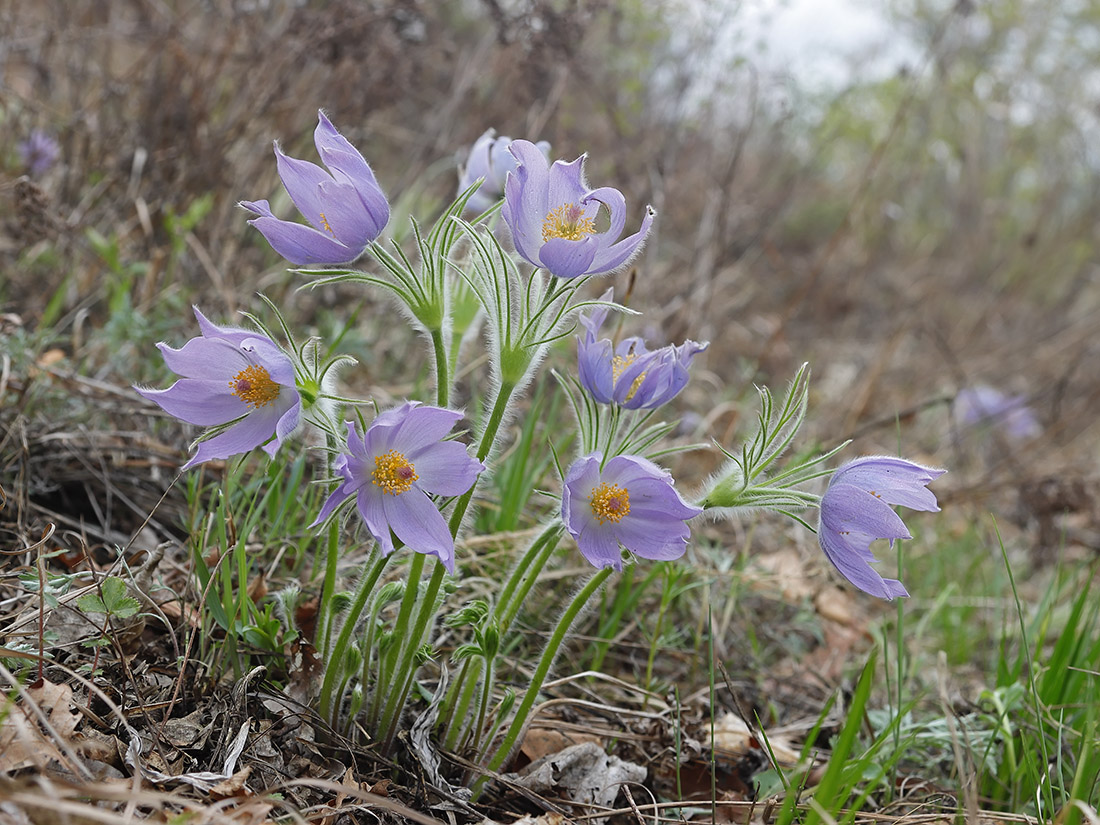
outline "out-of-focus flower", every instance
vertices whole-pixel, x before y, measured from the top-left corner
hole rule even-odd
[[[314,525],[324,522],[344,501],[355,495],[359,514],[385,556],[395,551],[391,533],[412,550],[437,557],[452,574],[455,564],[454,543],[446,522],[428,494],[455,496],[466,492],[485,468],[482,463],[468,455],[466,446],[459,442],[442,440],[462,416],[460,412],[407,401],[401,406],[378,415],[361,437],[355,423],[348,422],[347,452],[336,457],[333,468],[344,480],[324,503]]]
[[[335,128],[323,113],[318,112],[319,122],[314,135],[316,148],[328,171],[313,163],[289,157],[274,143],[278,172],[290,197],[309,225],[279,219],[274,216],[267,200],[240,202],[240,206],[260,216],[248,222],[261,232],[276,251],[297,266],[346,264],[356,259],[384,228],[390,217],[389,205],[371,169],[361,154]]]
[[[912,538],[907,528],[892,507],[899,505],[922,511],[939,511],[935,495],[925,486],[945,472],[899,458],[878,456],[857,458],[840,467],[833,475],[821,500],[818,533],[819,542],[828,559],[848,581],[868,594],[889,600],[910,595],[898,580],[882,578],[870,565],[877,561],[869,548],[875,539],[895,540]]]
[[[694,357],[710,345],[689,340],[678,346],[669,345],[650,352],[640,337],[625,338],[615,347],[610,339],[596,339],[608,313],[608,307],[598,307],[580,317],[586,335],[578,338],[578,373],[582,384],[599,403],[614,403],[628,409],[653,409],[670,401],[683,390],[689,379],[688,369]],[[610,290],[600,297],[602,301],[611,301],[612,294]]]
[[[954,403],[954,413],[957,424],[961,428],[989,425],[995,426],[1011,439],[1022,440],[1037,437],[1042,431],[1040,423],[1026,402],[1026,397],[1019,395],[1008,395],[986,384],[961,389],[957,394]]]
[[[299,424],[302,407],[291,359],[269,338],[252,330],[214,325],[195,306],[194,311],[202,334],[176,350],[160,342],[158,346],[168,367],[182,377],[166,390],[133,388],[178,419],[200,426],[231,425],[222,432],[198,443],[197,453],[183,466],[185,470],[207,460],[227,458],[262,445],[270,457],[274,455],[284,440]]]
[[[35,178],[42,177],[57,161],[60,155],[60,146],[54,137],[41,129],[33,129],[27,138],[18,144],[17,151],[21,162],[30,176]]]
[[[638,556],[658,560],[676,559],[683,555],[690,532],[685,522],[701,513],[701,509],[685,503],[674,487],[671,474],[644,458],[631,455],[619,455],[608,460],[601,471],[601,455],[593,454],[577,459],[567,472],[564,480],[561,512],[563,521],[584,556],[597,568],[609,567],[622,570],[621,545]]]
[[[516,250],[526,260],[560,278],[573,278],[584,275],[606,273],[621,267],[639,250],[651,227],[655,212],[648,206],[639,232],[620,240],[625,226],[626,210],[625,199],[621,192],[610,187],[589,190],[583,178],[584,155],[569,164],[559,160],[550,165],[538,147],[526,140],[514,140],[508,148],[517,161],[517,168],[508,175],[502,215],[512,234]],[[596,228],[602,207],[607,209],[608,228],[602,232]]]
[[[484,181],[467,203],[467,211],[474,213],[483,212],[504,197],[507,175],[516,169],[517,161],[507,149],[513,140],[505,136],[497,137],[494,129],[489,129],[479,137],[470,150],[459,176],[459,192],[463,191],[481,177]],[[549,154],[550,144],[544,140],[533,145],[547,158]]]

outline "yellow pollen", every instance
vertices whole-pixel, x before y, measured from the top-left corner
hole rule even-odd
[[[542,232],[542,238],[544,242],[557,238],[561,238],[574,241],[581,240],[585,237],[596,232],[595,222],[591,219],[585,218],[583,208],[571,203],[566,203],[550,211],[544,220]]]
[[[407,491],[418,478],[413,464],[407,460],[405,456],[395,450],[390,451],[375,458],[375,469],[372,474],[373,484],[380,487],[385,494],[398,495]]]
[[[590,504],[594,515],[601,526],[607,522],[617,523],[630,512],[629,493],[625,488],[602,482],[590,493]]]
[[[322,211],[320,214],[319,212],[321,222],[325,230],[326,230],[335,237],[335,234],[327,220],[325,215]]]
[[[229,383],[231,392],[255,410],[272,402],[280,396],[280,385],[274,382],[266,368],[253,364],[240,371]]]
[[[627,367],[635,361],[637,356],[633,352],[625,356],[613,356],[612,363],[613,382],[617,382]],[[635,378],[629,391],[624,400],[627,401],[631,400],[641,385],[647,373],[643,372]]]

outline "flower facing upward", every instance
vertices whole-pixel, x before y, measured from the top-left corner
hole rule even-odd
[[[462,416],[459,412],[408,401],[401,406],[378,415],[361,438],[356,424],[348,421],[348,452],[337,456],[332,467],[344,480],[324,503],[314,525],[322,523],[347,499],[355,495],[359,514],[385,556],[395,551],[391,533],[414,551],[436,556],[452,574],[455,564],[453,539],[446,522],[428,494],[455,496],[467,492],[485,465],[468,455],[466,447],[460,442],[442,440]]]
[[[899,458],[871,456],[850,461],[834,473],[820,503],[818,534],[820,544],[828,559],[846,579],[863,591],[886,600],[910,595],[898,580],[882,578],[870,565],[877,561],[870,550],[871,542],[878,539],[907,539],[911,536],[901,519],[891,507],[899,505],[922,511],[939,511],[935,495],[925,486],[945,472]]]
[[[639,456],[621,455],[611,458],[600,470],[601,456],[595,453],[578,459],[567,471],[563,486],[561,514],[564,524],[576,541],[582,554],[597,568],[610,567],[622,570],[621,544],[637,556],[657,560],[677,559],[684,554],[690,531],[685,522],[703,511],[699,508],[686,504],[675,489],[671,475],[648,460]]]
[[[497,137],[494,129],[489,129],[479,137],[470,150],[459,176],[459,192],[463,191],[480,178],[484,181],[467,203],[467,211],[474,213],[482,213],[503,197],[508,173],[514,171],[517,165],[516,158],[507,150],[512,141],[510,137]],[[549,156],[550,144],[544,140],[534,144],[544,157]]]
[[[261,232],[276,251],[297,266],[351,263],[379,235],[389,220],[389,205],[371,169],[361,154],[335,128],[323,113],[318,112],[319,122],[315,132],[315,146],[328,171],[313,163],[285,156],[276,142],[274,147],[279,175],[294,204],[310,225],[281,220],[274,216],[267,200],[239,202],[241,206],[259,216],[248,222]]]
[[[628,409],[653,409],[670,401],[684,389],[690,376],[688,370],[694,357],[708,347],[707,343],[700,344],[690,340],[679,346],[669,345],[654,351],[649,351],[640,337],[626,338],[615,348],[610,339],[596,339],[608,312],[607,307],[599,307],[579,318],[586,331],[584,336],[578,338],[578,373],[582,386],[600,403],[614,403]],[[600,300],[611,301],[611,290],[602,295]]]
[[[264,451],[273,456],[286,437],[298,426],[302,407],[291,359],[269,338],[254,331],[212,324],[195,306],[194,311],[202,333],[177,350],[162,343],[157,344],[169,368],[182,377],[166,390],[155,390],[136,387],[137,392],[156,403],[171,415],[189,423],[201,426],[231,425],[221,433],[199,442],[196,454],[184,465],[183,470],[212,459],[224,459],[264,444]]]
[[[570,163],[555,161],[551,166],[537,146],[525,140],[515,140],[508,148],[517,161],[517,168],[508,175],[502,214],[511,232],[517,252],[534,266],[544,268],[553,275],[567,279],[584,275],[610,272],[625,264],[640,248],[650,229],[655,213],[648,206],[640,230],[635,234],[620,240],[625,225],[626,207],[622,193],[610,187],[589,190],[582,177],[583,156]],[[602,232],[596,227],[602,207],[606,207],[609,226]]]

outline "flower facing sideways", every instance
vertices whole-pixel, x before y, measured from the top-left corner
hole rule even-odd
[[[532,265],[544,268],[553,275],[565,279],[610,272],[622,266],[639,250],[651,227],[655,213],[648,206],[639,232],[620,240],[625,226],[626,206],[622,192],[610,187],[589,190],[583,179],[583,156],[570,163],[556,161],[551,165],[536,145],[524,140],[515,140],[508,148],[517,161],[517,168],[508,175],[502,214],[511,232],[517,252]],[[603,207],[607,210],[608,228],[603,231],[597,230],[597,220]]]
[[[607,307],[598,307],[590,313],[581,316],[580,321],[586,332],[578,341],[578,373],[582,386],[600,403],[614,403],[628,409],[652,409],[667,403],[682,391],[688,382],[690,364],[696,355],[706,350],[709,344],[689,340],[679,346],[669,345],[651,352],[640,337],[625,338],[616,348],[610,339],[597,339],[608,312]],[[600,299],[608,302],[612,296],[609,290]]]
[[[354,495],[360,516],[385,556],[395,550],[391,532],[405,545],[417,552],[436,556],[452,574],[455,564],[453,539],[446,522],[429,495],[456,496],[469,490],[485,465],[468,455],[466,446],[459,442],[442,440],[462,416],[459,412],[409,401],[401,406],[378,415],[361,437],[354,422],[348,422],[347,452],[337,456],[332,467],[344,479],[323,505],[314,525],[324,521],[344,502]]]
[[[517,165],[516,158],[507,150],[513,139],[503,136],[497,137],[494,129],[489,129],[479,137],[470,150],[459,176],[459,192],[463,191],[480,178],[484,181],[467,203],[467,211],[480,214],[504,197],[505,186],[508,173],[514,171]],[[550,144],[544,140],[534,144],[544,157],[549,155]]]
[[[643,457],[621,454],[608,460],[601,470],[601,456],[594,454],[577,459],[567,472],[564,480],[561,511],[563,522],[576,541],[582,554],[597,568],[611,567],[622,570],[621,545],[636,555],[653,560],[672,560],[683,555],[690,532],[685,522],[703,511],[699,508],[686,504],[674,488],[672,475]]]
[[[335,128],[324,114],[319,112],[319,122],[315,132],[315,145],[327,171],[314,163],[285,156],[276,142],[274,147],[279,175],[290,197],[309,225],[279,219],[274,216],[267,200],[239,202],[241,206],[259,216],[248,222],[263,234],[275,251],[297,266],[346,264],[356,259],[384,228],[390,217],[389,205],[371,169],[361,154]]]
[[[990,425],[994,426],[1011,439],[1024,440],[1036,437],[1042,433],[1042,428],[1032,409],[1027,404],[1025,396],[1009,395],[987,385],[978,385],[961,389],[954,399],[954,414],[959,430]]]
[[[185,470],[207,460],[227,458],[263,445],[266,452],[272,457],[286,437],[298,426],[302,405],[291,360],[270,338],[251,330],[217,326],[204,317],[196,306],[194,310],[202,334],[176,350],[162,343],[158,345],[168,367],[182,377],[167,389],[157,390],[134,387],[136,391],[178,419],[200,426],[230,425],[222,432],[199,442],[197,452],[184,466]]]
[[[882,578],[870,565],[877,561],[870,550],[871,542],[878,539],[907,539],[911,536],[892,506],[902,506],[921,511],[939,511],[935,495],[925,486],[945,472],[899,458],[871,456],[849,461],[834,473],[820,503],[818,534],[819,542],[828,559],[848,581],[868,594],[889,600],[910,595],[898,580]]]

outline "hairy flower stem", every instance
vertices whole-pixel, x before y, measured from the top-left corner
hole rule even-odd
[[[430,335],[432,340],[436,370],[437,392],[437,406],[444,408],[448,407],[450,390],[450,366],[442,328],[435,327],[430,330]]]
[[[573,623],[591,598],[601,587],[612,571],[611,567],[604,567],[594,574],[577,594],[562,615],[544,650],[528,687],[505,736],[486,768],[489,773],[499,770],[511,752],[526,725],[530,712],[553,663]],[[484,776],[475,783],[473,790],[473,801],[477,800],[488,778]]]
[[[339,707],[334,707],[334,690],[335,683],[345,666],[346,651],[364,608],[387,563],[387,558],[379,556],[370,569],[360,580],[356,597],[346,613],[346,618],[331,653],[324,658],[326,665],[321,687],[319,701],[320,715],[335,725]]]
[[[335,591],[337,570],[339,555],[339,523],[334,520],[329,528],[325,570],[321,600],[320,637],[316,646],[321,655],[323,661],[331,661],[328,657],[332,623],[335,619],[332,613],[333,597]],[[337,453],[337,440],[333,434],[326,432],[326,443],[330,457]]]
[[[382,751],[387,752],[396,734],[397,725],[415,674],[415,657],[429,624],[435,613],[435,604],[445,571],[441,564],[436,564],[422,598],[419,612],[411,634],[404,637],[400,652],[400,658],[393,676],[378,730],[382,732]],[[491,451],[515,387],[514,383],[502,382],[478,447],[477,459],[482,462]],[[401,628],[407,626],[406,602],[411,613],[410,593],[415,600],[424,558],[417,553],[410,567],[409,580],[396,627]],[[453,537],[457,535],[476,488],[477,482],[459,498],[448,524]],[[419,559],[420,567],[413,567]]]

